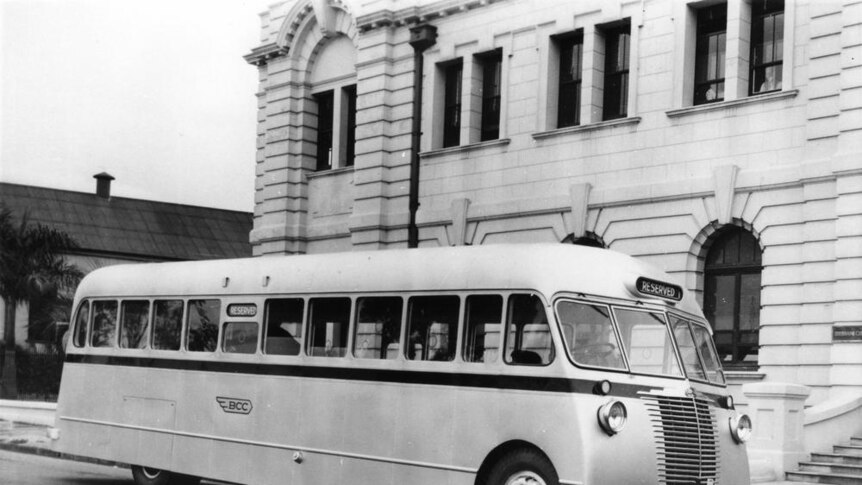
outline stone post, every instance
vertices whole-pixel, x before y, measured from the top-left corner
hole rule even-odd
[[[784,480],[786,471],[793,471],[806,456],[803,439],[804,403],[810,393],[810,389],[804,386],[795,384],[770,382],[761,382],[742,385],[742,391],[749,401],[748,408],[753,424],[753,435],[747,446],[751,468],[752,481]]]

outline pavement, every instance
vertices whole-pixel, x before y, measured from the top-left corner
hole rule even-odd
[[[50,427],[42,425],[0,420],[0,449],[12,451],[39,455],[105,465],[127,467],[127,465],[57,452],[52,448],[52,441],[48,434]],[[760,482],[755,485],[816,485],[802,482],[774,481],[776,482]]]

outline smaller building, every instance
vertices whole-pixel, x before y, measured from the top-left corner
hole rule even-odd
[[[252,227],[252,213],[111,196],[110,187],[113,177],[105,172],[94,176],[98,180],[95,194],[0,182],[0,204],[10,209],[17,218],[25,215],[31,223],[38,223],[63,231],[75,239],[80,248],[67,255],[67,260],[86,274],[100,267],[123,263],[194,260],[247,257],[253,253],[248,237]],[[52,341],[58,334],[58,323],[68,323],[58,319],[57,300],[49,297],[50,301],[32,300],[29,305],[20,305],[16,315],[16,339],[20,345]],[[4,328],[3,304],[0,300],[0,329]],[[71,307],[64,312],[60,301],[60,315],[67,314]]]

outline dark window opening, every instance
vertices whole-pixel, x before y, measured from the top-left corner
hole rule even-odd
[[[502,50],[497,50],[491,53],[477,55],[476,57],[482,68],[482,107],[480,132],[480,141],[494,140],[499,138],[501,98],[501,84]]]
[[[346,111],[345,119],[346,141],[344,166],[353,166],[355,157],[356,129],[356,112],[357,90],[356,84],[343,88]]]
[[[496,362],[500,346],[503,308],[503,297],[499,295],[469,295],[466,300],[466,312],[463,343],[463,359],[467,362]]]
[[[696,44],[694,105],[705,104],[724,100],[725,78],[725,69],[727,8],[726,4],[721,4],[702,9],[697,12],[697,39]]]
[[[627,22],[624,26],[604,30],[605,42],[605,58],[603,112],[603,120],[611,120],[627,117],[628,97],[629,70],[630,27]]]
[[[557,110],[557,128],[580,125],[581,94],[583,55],[583,34],[579,32],[575,34],[557,38],[559,53],[559,84]]]
[[[313,96],[318,106],[317,148],[316,159],[316,171],[327,170],[333,168],[332,162],[333,148],[333,127],[334,101],[333,91],[327,91]]]
[[[752,5],[751,60],[749,95],[781,90],[782,86],[784,12],[784,0],[756,0]]]
[[[452,63],[444,66],[444,110],[443,147],[451,147],[460,145],[461,108],[462,74],[463,66],[460,60],[458,62]]]
[[[379,359],[394,359],[398,357],[401,332],[401,323],[403,302],[401,297],[366,297],[357,299],[356,321],[354,339],[354,356],[358,358]]]
[[[707,254],[705,270],[704,312],[714,331],[714,338],[719,356],[725,366],[747,369],[756,368],[758,355],[761,282],[761,250],[755,237],[747,231],[735,227],[721,232],[715,239]]]
[[[315,298],[310,300],[309,309],[310,310],[307,353],[312,356],[333,357],[343,357],[346,353],[349,321],[352,301],[348,298]]]
[[[285,299],[272,299],[266,301],[266,331],[264,343],[264,350],[265,354],[282,355],[299,355],[301,347],[303,322],[304,301],[299,298],[287,298]]]
[[[516,294],[509,297],[507,316],[507,328],[505,359],[507,363],[518,365],[548,365],[554,360],[555,353],[545,308],[541,298],[532,294]]]
[[[450,361],[454,359],[460,302],[459,296],[432,296],[412,297],[409,301],[407,342],[404,356],[409,360]]]

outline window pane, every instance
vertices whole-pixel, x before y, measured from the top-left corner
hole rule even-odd
[[[350,298],[316,298],[310,300],[309,310],[310,314],[309,337],[307,353],[312,356],[335,357],[343,357],[346,353],[351,303]]]
[[[741,333],[740,340],[737,350],[736,360],[755,360],[758,353],[758,341],[760,306],[761,280],[761,273],[740,275],[739,329]]]
[[[724,384],[725,382],[723,371],[712,341],[707,328],[699,324],[694,323],[690,323],[695,342],[700,354],[702,361],[706,368],[707,375],[710,382]]]
[[[449,65],[444,68],[445,83],[444,92],[444,108],[443,147],[457,146],[460,144],[461,104],[462,65],[460,61],[459,63]]]
[[[87,328],[89,320],[90,308],[90,304],[88,301],[84,301],[79,305],[77,316],[76,315],[75,331],[73,343],[75,347],[84,347],[86,340]]]
[[[346,114],[346,124],[345,128],[346,134],[346,147],[345,166],[354,166],[355,150],[356,112],[357,86],[353,85],[343,88],[347,113]]]
[[[223,351],[229,353],[233,353],[252,354],[256,352],[257,344],[258,325],[257,322],[229,322],[224,325],[224,334]]]
[[[266,301],[266,332],[264,353],[278,355],[299,355],[301,347],[304,300],[297,298],[291,299],[272,299]]]
[[[458,296],[425,296],[409,298],[409,317],[407,339],[407,346],[405,353],[408,360],[425,360],[450,361],[454,359],[455,353],[455,337],[457,333],[460,300]]]
[[[383,359],[396,359],[398,355],[401,332],[401,322],[403,303],[401,297],[370,297],[357,299],[357,311],[354,344],[354,356],[358,358]]]
[[[123,301],[121,307],[120,344],[120,348],[133,348],[137,349],[146,348],[149,316],[149,309],[150,305],[149,301]]]
[[[522,365],[547,365],[553,361],[555,354],[547,317],[542,300],[537,295],[527,294],[517,294],[510,296],[508,306],[508,330],[505,355],[507,363]]]
[[[188,321],[187,350],[191,351],[214,352],[217,346],[218,330],[220,319],[220,300],[216,299],[210,299],[208,300],[189,300]]]
[[[676,376],[683,376],[664,322],[664,317],[660,314],[656,313],[622,309],[614,309],[625,351],[627,355],[631,372]]]
[[[499,128],[501,81],[501,71],[502,59],[500,53],[490,55],[477,56],[482,65],[483,79],[481,126],[481,131],[480,140],[485,141],[499,138]]]
[[[694,379],[707,380],[707,377],[698,355],[697,346],[691,332],[687,321],[671,315],[670,320],[674,335],[687,376]]]
[[[165,350],[179,350],[180,346],[180,341],[183,310],[183,300],[155,300],[154,305],[153,336],[153,348]]]
[[[499,295],[471,295],[466,298],[466,312],[463,343],[463,359],[468,362],[496,362],[500,346],[503,305],[503,297]]]
[[[618,28],[605,31],[605,42],[606,46],[605,59],[603,110],[603,120],[610,120],[627,117],[628,79],[628,56],[630,36],[629,32],[630,26],[626,25]]]
[[[574,361],[581,365],[625,369],[618,341],[614,331],[609,309],[605,306],[589,304],[571,301],[562,301],[557,304],[556,310],[567,349]]]
[[[317,161],[316,170],[327,170],[333,168],[332,161],[334,100],[333,91],[328,91],[313,96],[317,103],[318,113],[317,138],[317,154],[316,159]]]
[[[117,318],[117,301],[93,301],[93,311],[94,315],[93,322],[93,328],[91,336],[91,347],[116,347],[115,337]]]

